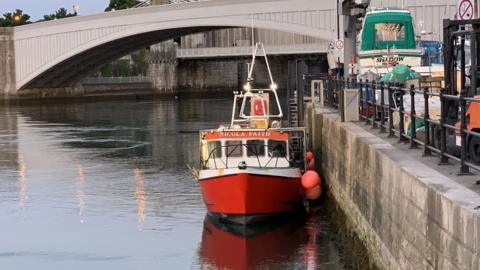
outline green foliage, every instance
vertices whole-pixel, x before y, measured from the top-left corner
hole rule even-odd
[[[140,2],[141,1],[133,0],[110,0],[109,6],[104,10],[107,11],[116,10],[127,9],[133,7],[139,4]]]
[[[52,14],[42,16],[45,18],[42,20],[46,21],[71,17],[77,16],[77,13],[68,13],[68,11],[64,8],[60,8]]]
[[[102,66],[99,71],[102,77],[121,77],[140,76],[144,76],[148,74],[149,64],[148,60],[149,50],[144,48],[123,58],[114,61],[108,64]]]
[[[125,60],[121,59],[116,61],[116,73],[113,75],[116,77],[126,77],[131,76],[131,71],[130,64],[129,60]]]
[[[3,18],[0,18],[0,27],[10,27],[22,25],[26,24],[30,24],[30,17],[28,14],[24,14],[22,10],[18,9],[16,9],[16,11],[12,13],[7,13],[3,14]]]
[[[100,68],[100,72],[102,77],[112,77],[112,64],[107,64],[105,65]]]
[[[131,56],[134,63],[134,70],[132,75],[134,76],[139,75],[146,75],[149,67],[148,58],[148,53],[149,53],[148,49],[144,48],[132,54]]]

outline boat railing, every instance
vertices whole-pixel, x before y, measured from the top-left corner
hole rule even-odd
[[[253,155],[249,158],[257,159],[258,168],[279,168],[278,166],[279,160],[283,159],[287,161],[291,166],[296,167],[302,163],[296,161],[295,157],[288,158],[286,149],[282,149],[281,145],[277,145],[273,147],[270,147],[266,144],[259,144],[251,145],[240,143],[242,144],[235,144],[231,145],[219,146],[214,148],[210,151],[207,159],[202,161],[203,168],[209,168],[210,160],[213,160],[215,170],[220,168],[217,163],[219,160],[222,164],[221,168],[247,167],[247,164],[240,164],[230,165],[229,161],[233,159],[237,160],[241,157],[232,157],[233,153],[240,148],[245,149],[249,155]],[[257,150],[261,147],[268,148],[268,156],[264,154],[262,156]],[[219,149],[222,150],[225,148],[226,157],[218,157],[216,153],[218,153]],[[262,165],[262,161],[261,159],[265,160],[265,157],[269,157],[266,163]],[[290,151],[293,145],[289,144]],[[243,159],[240,163],[244,162]],[[268,165],[272,164],[272,166]]]

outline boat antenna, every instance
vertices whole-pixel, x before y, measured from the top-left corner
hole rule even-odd
[[[257,46],[255,42],[254,26],[254,22],[253,13],[251,16],[251,28],[252,56],[252,63],[249,65],[248,70],[247,83],[244,88],[245,91],[249,92],[251,87],[251,83],[253,82],[253,69],[255,61],[257,49]]]
[[[253,13],[251,16],[251,31],[252,47],[252,56],[255,50],[255,39],[254,26],[254,22]]]

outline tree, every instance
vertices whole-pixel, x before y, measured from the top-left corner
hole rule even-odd
[[[134,0],[110,0],[109,6],[104,10],[107,11],[126,9],[131,8],[141,3],[140,1]]]
[[[7,13],[3,14],[3,18],[0,18],[0,26],[3,27],[10,27],[22,25],[26,24],[30,24],[30,17],[28,14],[24,14],[22,10],[16,8],[15,12],[11,13]]]
[[[77,14],[76,12],[72,13],[68,13],[68,11],[64,8],[60,8],[52,14],[42,16],[45,18],[42,20],[46,21],[71,17],[77,16]]]

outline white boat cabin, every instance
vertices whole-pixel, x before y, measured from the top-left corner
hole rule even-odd
[[[210,132],[203,135],[201,150],[202,169],[221,169],[243,167],[270,168],[285,168],[292,167],[289,147],[288,134],[284,133],[267,131],[237,130],[233,131]],[[268,136],[255,136],[255,133],[263,134]]]

